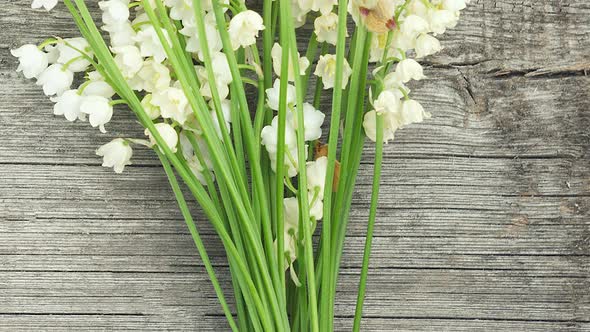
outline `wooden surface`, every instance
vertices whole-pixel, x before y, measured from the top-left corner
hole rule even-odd
[[[590,331],[590,77],[590,3],[586,0],[473,0],[458,27],[442,37],[445,51],[424,61],[429,79],[412,86],[416,96],[434,116],[426,123],[402,130],[387,148],[363,329],[371,331]],[[52,115],[52,105],[36,86],[15,73],[16,60],[10,56],[9,49],[59,33],[62,37],[76,36],[75,30],[62,4],[50,13],[29,10],[30,0],[4,0],[0,14],[0,259],[0,331],[37,330],[227,330],[218,304],[155,156],[136,149],[133,164],[122,176],[102,167],[94,149],[122,133],[141,136],[141,130],[128,111],[118,110],[105,136],[83,123],[70,123]],[[345,253],[336,311],[338,331],[350,330],[369,203],[372,149],[369,145],[359,177]],[[227,271],[221,248],[207,222],[199,222],[218,270]],[[229,283],[227,276],[221,279],[226,287]]]

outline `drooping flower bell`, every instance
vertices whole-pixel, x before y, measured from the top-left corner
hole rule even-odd
[[[133,154],[133,151],[129,143],[125,139],[117,138],[102,146],[97,149],[96,154],[103,157],[103,167],[112,167],[116,173],[122,173],[126,165],[130,165],[131,161],[130,160]]]

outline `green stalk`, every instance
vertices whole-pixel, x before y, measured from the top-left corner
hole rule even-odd
[[[280,101],[278,113],[277,146],[277,151],[275,171],[276,175],[275,189],[274,193],[276,198],[275,202],[277,249],[277,254],[278,260],[277,262],[278,270],[281,275],[280,279],[281,285],[285,286],[284,249],[284,207],[283,203],[284,199],[285,159],[285,139],[286,129],[287,105],[288,69],[288,65],[283,65],[281,69],[281,78],[279,89],[279,101]],[[283,47],[282,60],[282,64],[288,64],[288,44]],[[280,35],[284,38],[283,28]]]
[[[197,228],[195,224],[174,173],[170,164],[166,158],[158,148],[153,149],[157,154],[161,162],[177,201],[179,207],[199,253],[210,279],[225,315],[232,330],[233,331],[239,331],[230,310],[225,299],[224,295],[214,271],[208,255]]]
[[[291,9],[289,0],[280,0],[280,11],[281,31],[285,30],[289,33],[286,46],[289,51],[293,65],[294,76],[297,98],[297,135],[299,195],[298,195],[300,215],[300,220],[302,224],[304,236],[304,259],[307,278],[310,317],[311,331],[315,332],[319,331],[319,323],[317,305],[315,277],[312,235],[309,212],[309,205],[307,193],[306,156],[304,118],[303,106],[304,100],[304,87],[301,80],[297,47],[294,27],[292,18],[290,13]],[[288,62],[282,65],[289,66]]]
[[[84,21],[76,20],[81,32],[91,45],[98,60],[104,65],[106,77],[110,78],[118,94],[129,101],[130,107],[136,114],[142,124],[148,129],[160,148],[176,169],[178,173],[185,182],[201,206],[219,235],[228,253],[235,261],[240,273],[238,274],[241,287],[246,290],[245,294],[261,315],[264,326],[270,329],[270,322],[263,307],[254,285],[248,274],[245,264],[240,258],[234,245],[222,224],[222,220],[210,199],[201,185],[192,181],[187,169],[183,168],[182,164],[166,144],[143,109],[137,96],[130,88],[118,69],[87,8],[82,0],[74,0],[79,9],[80,13],[73,7],[70,0],[63,0],[74,17],[80,17]]]
[[[260,164],[255,162],[249,164],[252,169],[255,195],[260,205],[263,232],[264,252],[261,248],[260,253],[266,252],[267,258],[267,268],[263,276],[266,286],[272,289],[273,296],[269,296],[271,301],[271,307],[274,314],[278,320],[277,323],[279,328],[287,328],[288,322],[283,299],[284,286],[280,284],[279,274],[277,270],[273,268],[269,270],[268,266],[277,266],[277,258],[275,253],[267,198],[266,194]],[[219,29],[224,51],[227,57],[228,61],[233,78],[232,84],[235,88],[241,109],[245,110],[249,109],[240,73],[233,48],[226,29]],[[252,122],[247,112],[242,111],[242,121],[245,132],[244,136],[250,138],[255,136],[252,126]],[[227,23],[222,9],[217,1],[213,1],[212,6],[218,25],[223,26]],[[256,160],[258,153],[258,145],[251,139],[246,139],[246,146],[248,155],[250,160]],[[268,273],[270,276],[270,281],[268,278]]]
[[[341,168],[347,170],[347,176],[340,179],[339,187],[333,207],[333,212],[338,222],[332,230],[331,234],[332,246],[329,288],[328,294],[330,303],[327,308],[330,310],[329,317],[333,318],[333,314],[336,288],[344,238],[347,225],[347,219],[340,216],[347,213],[349,212],[341,210],[344,208],[351,208],[344,203],[348,197],[348,193],[352,194],[356,178],[356,174],[358,167],[355,162],[350,162],[350,155],[355,161],[358,154],[359,162],[362,149],[353,153],[353,147],[358,146],[364,139],[360,130],[362,127],[362,119],[363,113],[354,110],[363,110],[365,89],[357,90],[360,86],[364,87],[368,68],[368,54],[370,47],[370,38],[364,29],[358,29],[357,44],[356,48],[353,54],[353,73],[350,84],[350,91],[359,91],[359,93],[349,93],[343,141],[342,147]],[[351,98],[355,98],[356,104],[351,104]]]
[[[353,331],[358,332],[360,331],[360,325],[362,317],[362,312],[366,288],[366,284],[369,266],[369,262],[372,245],[373,234],[377,208],[383,155],[383,120],[381,114],[376,117],[376,137],[375,158],[373,179],[370,210],[365,243],[362,266],[354,318]]]
[[[332,221],[332,191],[336,159],[336,151],[338,142],[342,97],[342,90],[343,72],[346,47],[347,12],[348,0],[338,0],[338,34],[336,46],[336,64],[335,87],[333,91],[331,119],[328,142],[328,167],[327,165],[324,200],[323,223],[321,237],[321,256],[323,264],[321,286],[324,291],[320,299],[320,311],[322,318],[322,331],[329,331],[333,330],[333,316],[331,313],[330,305],[332,296],[330,295],[331,285],[331,273],[330,269],[332,265],[331,225]],[[322,84],[319,81],[315,84]]]
[[[232,278],[232,284],[234,291],[238,316],[239,329],[243,331],[247,330],[246,325],[246,312],[251,316],[250,320],[256,329],[261,330],[260,323],[255,311],[247,311],[244,305],[244,298],[235,274],[236,273],[234,264],[230,263],[231,274]],[[205,160],[198,144],[192,133],[187,133],[187,137],[190,142],[197,157],[200,163],[205,168],[203,175],[205,178],[210,196],[217,207],[220,214],[226,212],[219,198],[213,179],[212,173],[206,166]],[[233,235],[237,248],[241,256],[244,257],[243,252],[243,246],[241,241],[241,237],[237,234],[238,236]],[[228,219],[232,218],[232,222],[235,218],[236,215],[230,214],[231,210],[227,210]],[[232,226],[226,225],[226,229]]]

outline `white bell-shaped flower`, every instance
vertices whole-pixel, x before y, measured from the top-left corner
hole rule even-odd
[[[315,220],[316,221],[321,220],[323,217],[323,203],[322,199],[319,198],[319,196],[316,197],[314,192],[308,191],[309,216]]]
[[[103,157],[103,167],[112,167],[116,173],[122,173],[126,165],[132,165],[130,160],[133,154],[133,151],[129,143],[125,139],[117,138],[102,146],[97,149],[96,154]]]
[[[284,229],[286,233],[295,235],[298,233],[299,223],[299,207],[298,198],[294,197],[283,198],[283,201]]]
[[[55,95],[59,95],[70,88],[73,81],[74,73],[68,69],[64,68],[63,64],[52,64],[39,75],[36,84],[42,86],[44,91],[45,95],[50,96]]]
[[[154,92],[165,89],[166,87],[170,86],[171,81],[170,72],[166,66],[153,60],[149,60],[144,62],[142,66],[137,75],[141,82],[141,90],[144,90],[148,92]]]
[[[452,12],[456,12],[462,10],[466,8],[466,3],[469,1],[461,0],[442,0],[442,8],[446,10],[448,10]]]
[[[218,84],[223,84],[228,85],[232,82],[233,78],[231,72],[227,58],[226,53],[219,52],[215,52],[211,54],[211,64],[213,71],[215,75],[215,79]]]
[[[156,62],[160,63],[166,59],[167,57],[164,47],[161,42],[155,29],[152,25],[142,25],[142,29],[136,33],[135,40],[139,46],[141,56],[146,57],[152,57]],[[166,30],[162,30],[163,35],[166,41],[170,45],[170,40]]]
[[[399,114],[395,114],[390,112],[386,112],[381,115],[381,121],[383,121],[383,142],[386,143],[390,140],[394,140],[394,133],[401,125],[399,122]],[[367,136],[371,141],[376,142],[377,122],[377,113],[374,109],[365,114],[363,123],[363,127]]]
[[[93,128],[99,126],[99,130],[103,133],[107,133],[106,132],[104,125],[110,121],[112,117],[113,113],[113,108],[108,99],[104,97],[100,96],[85,96],[82,100],[80,106],[81,112],[89,115],[89,122]]]
[[[401,105],[400,95],[391,90],[384,90],[379,94],[378,98],[374,101],[373,105],[375,110],[378,114],[388,113],[399,113]]]
[[[44,47],[44,51],[46,52],[49,64],[53,64],[57,62],[57,60],[59,57],[59,51],[56,45],[47,45]]]
[[[230,21],[228,31],[234,51],[240,47],[247,47],[256,43],[256,39],[259,35],[259,31],[264,30],[263,19],[257,12],[250,10],[246,10],[235,15]]]
[[[113,51],[115,54],[114,60],[121,72],[124,78],[129,79],[134,77],[139,71],[143,65],[143,58],[140,51],[138,47],[131,45],[115,47],[114,46]]]
[[[395,76],[397,80],[403,83],[407,83],[411,80],[420,80],[424,78],[423,69],[421,65],[416,61],[412,59],[405,59],[397,64],[395,71]]]
[[[156,119],[157,118],[161,116],[160,108],[152,103],[152,99],[153,95],[151,94],[146,94],[142,100],[141,99],[141,104],[143,108],[143,109],[150,118],[152,120]]]
[[[458,22],[458,12],[454,12],[447,10],[429,10],[429,17],[430,29],[435,35],[439,35],[444,33],[447,28],[451,28],[455,27]]]
[[[428,32],[429,28],[429,22],[423,18],[417,15],[408,15],[400,25],[400,29],[401,33],[411,39],[416,38],[420,34]]]
[[[182,89],[175,87],[169,87],[162,90],[155,91],[152,95],[151,103],[160,108],[161,116],[164,118],[170,118],[183,125],[186,122],[187,118],[191,112],[186,95]]]
[[[80,118],[81,114],[80,107],[83,97],[79,95],[78,90],[67,90],[59,96],[51,98],[51,101],[55,102],[54,109],[54,115],[62,115],[69,121],[74,121],[79,118]]]
[[[437,38],[427,34],[422,34],[417,38],[415,47],[416,57],[420,58],[437,53],[442,49],[440,42]]]
[[[213,99],[213,94],[211,90],[211,86],[209,81],[209,77],[206,68],[202,66],[197,65],[195,68],[197,72],[197,75],[201,84],[200,92],[202,96],[208,99]],[[229,86],[221,80],[216,80],[215,82],[220,99],[225,99],[229,94]]]
[[[295,29],[302,27],[306,22],[307,14],[311,11],[308,9],[301,8],[298,1],[291,1],[291,14],[293,19],[294,27]]]
[[[282,59],[282,47],[276,42],[271,49],[271,54],[273,66],[274,71],[276,75],[280,77],[281,73]],[[301,57],[298,51],[297,55],[299,58],[299,74],[304,75],[310,63],[309,61],[305,56]],[[289,56],[288,77],[288,81],[294,81],[295,76],[293,66],[293,61],[291,60],[291,56]]]
[[[31,6],[34,9],[38,9],[42,7],[46,9],[48,11],[54,8],[57,4],[58,0],[33,0]]]
[[[86,55],[91,58],[94,56],[89,44],[84,38],[78,37],[65,39],[64,41],[57,44],[56,46],[59,52],[59,56],[56,62],[63,64],[68,64],[68,70],[75,72],[81,72],[86,70],[91,64],[80,52],[82,52]]]
[[[126,46],[135,44],[136,32],[133,28],[129,21],[125,21],[127,22],[121,24],[115,25],[106,25],[101,28],[109,33],[110,41],[112,47]]]
[[[332,11],[333,6],[338,4],[338,0],[296,0],[301,8],[305,10],[317,12],[319,11],[322,15],[326,15]]]
[[[193,0],[168,0],[164,2],[170,7],[170,17],[175,20],[187,20],[194,17]]]
[[[371,44],[369,56],[369,62],[380,62],[383,58],[387,42],[388,33],[374,33],[371,40]],[[392,40],[389,47],[387,51],[387,58],[395,57],[398,58],[403,58],[401,50],[407,50],[413,48],[413,41],[411,45],[404,45],[398,41]],[[398,36],[402,35],[398,33],[394,33],[394,40]]]
[[[325,114],[318,110],[312,105],[308,103],[303,104],[304,117],[304,121],[305,141],[311,141],[319,139],[322,135],[322,131],[321,127],[325,118]],[[297,115],[298,109],[294,109],[288,113],[287,117],[288,121],[295,130],[298,130],[298,119]]]
[[[328,13],[328,14],[317,17],[314,22],[314,31],[317,37],[317,42],[326,42],[335,46],[337,41],[338,35],[337,27],[338,21],[338,15],[332,12]]]
[[[199,60],[204,61],[204,55],[199,41],[198,32],[194,16],[189,20],[183,20],[183,29],[179,30],[180,33],[187,37],[186,46],[186,51],[193,53],[197,53]],[[212,11],[206,15],[203,19],[205,26],[205,31],[208,47],[210,53],[222,51],[223,46],[220,34],[218,30],[216,20]]]
[[[336,65],[336,56],[332,54],[328,54],[326,55],[321,55],[320,57],[314,73],[317,76],[322,78],[323,89],[327,89],[334,88],[335,83]],[[352,69],[345,58],[344,60],[342,71],[343,75],[342,80],[342,89],[346,88],[349,78],[352,73]]]
[[[90,82],[85,85],[83,90],[82,95],[86,96],[90,96],[95,95],[104,97],[108,99],[112,97],[115,93],[114,89],[106,82],[102,80],[94,80],[96,81],[91,80]]]
[[[102,20],[105,25],[118,25],[126,23],[129,17],[129,0],[107,0],[98,2],[99,7],[102,11]]]
[[[280,110],[279,109],[280,93],[280,88],[281,80],[277,78],[273,83],[273,87],[266,90],[267,99],[267,103],[270,108],[276,111]],[[296,103],[296,89],[293,85],[289,84],[287,86],[287,95],[286,93],[287,106],[290,107],[294,106]]]
[[[426,112],[420,103],[414,100],[406,100],[402,102],[401,111],[401,125],[405,126],[410,124],[423,122],[424,119],[430,118],[430,114]]]
[[[313,161],[307,162],[307,183],[308,191],[314,194],[317,192],[319,200],[322,200],[324,196],[325,180],[327,171],[328,157],[323,156]]]
[[[285,140],[284,151],[285,155],[284,160],[284,165],[287,169],[287,176],[292,177],[297,176],[298,158],[296,132],[287,121],[285,128]],[[261,143],[265,145],[266,149],[269,154],[269,158],[271,161],[271,168],[276,171],[277,162],[278,140],[278,116],[275,116],[270,125],[263,128],[261,132]]]
[[[177,146],[179,138],[177,133],[175,129],[170,125],[166,123],[158,123],[154,125],[159,134],[162,138],[171,151],[175,153],[177,150]],[[155,139],[147,127],[145,130],[145,135],[149,136],[150,141],[152,146],[157,144]]]
[[[19,65],[16,71],[21,72],[22,71],[24,76],[29,79],[34,78],[41,74],[48,66],[49,62],[48,54],[38,49],[37,45],[28,44],[20,47],[16,49],[10,51],[13,56],[17,57],[19,61]]]

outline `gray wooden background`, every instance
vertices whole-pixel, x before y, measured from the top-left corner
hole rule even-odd
[[[586,0],[473,0],[458,27],[443,36],[444,52],[423,61],[429,79],[413,86],[415,94],[433,115],[432,120],[399,132],[394,143],[387,146],[383,182],[363,326],[365,331],[590,331],[590,77],[590,3]],[[30,0],[2,0],[0,22],[0,331],[36,330],[227,330],[223,316],[162,172],[153,155],[136,149],[134,163],[122,176],[102,167],[94,151],[98,146],[121,134],[141,136],[139,126],[125,109],[118,110],[105,136],[83,123],[70,123],[52,115],[52,105],[37,86],[15,73],[16,62],[8,50],[58,33],[66,38],[77,34],[62,4],[50,13],[29,10]],[[372,147],[368,147],[355,198],[336,310],[338,331],[350,330],[369,201]],[[200,223],[219,271],[228,272],[221,249],[206,221]]]

